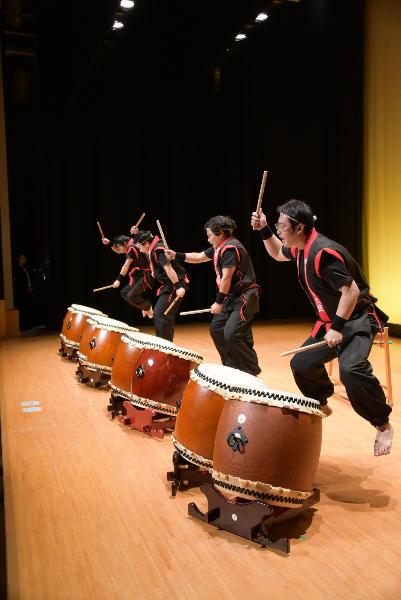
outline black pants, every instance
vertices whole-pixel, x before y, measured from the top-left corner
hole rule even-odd
[[[340,347],[332,348],[325,346],[297,354],[291,359],[291,366],[294,378],[299,388],[304,395],[318,400],[322,405],[327,404],[327,400],[334,392],[334,387],[328,376],[324,364],[337,357],[339,361],[339,375],[352,406],[355,411],[374,426],[381,426],[388,422],[388,417],[391,412],[391,407],[386,404],[386,398],[378,380],[373,374],[372,367],[368,360],[375,333],[361,332],[344,341]],[[323,340],[324,334],[314,338],[310,337],[304,342],[303,346]]]
[[[221,358],[222,364],[226,366],[242,370],[253,375],[258,375],[261,371],[258,362],[258,357],[253,347],[254,343],[252,331],[251,327],[254,319],[254,314],[244,314],[245,320],[241,319],[240,309],[236,310],[224,310],[220,313],[214,315],[210,325],[210,333]]]
[[[164,313],[168,306],[175,300],[176,296],[174,289],[163,289],[154,307],[153,314],[153,319],[156,336],[173,342],[174,333],[175,317],[179,309],[183,299],[181,298],[177,301],[171,310],[166,316]]]
[[[120,293],[122,298],[128,303],[138,309],[143,310],[149,310],[151,307],[151,302],[144,297],[146,290],[145,282],[143,277],[139,277],[132,285],[127,285],[122,288]]]

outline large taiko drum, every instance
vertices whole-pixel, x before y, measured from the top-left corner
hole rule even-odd
[[[313,399],[261,387],[261,382],[254,377],[255,382],[244,391],[239,392],[239,398],[230,400],[225,403],[217,428],[213,456],[213,467],[212,478],[214,485],[226,494],[250,499],[259,499],[271,505],[296,508],[303,504],[313,493],[312,487],[319,460],[322,435],[322,419],[325,415],[320,410],[319,402]],[[232,390],[238,394],[235,384],[226,391]]]
[[[217,427],[226,399],[231,398],[239,399],[241,393],[251,385],[260,385],[261,389],[267,389],[263,383],[251,375],[239,370],[216,364],[203,363],[190,372],[190,380],[184,392],[182,403],[177,416],[173,442],[179,454],[195,465],[209,468],[213,467],[213,452]]]
[[[114,357],[122,336],[124,334],[137,332],[137,329],[119,321],[100,315],[87,318],[87,323],[82,334],[78,353],[77,353],[80,366],[87,370],[110,376]]]
[[[129,400],[136,406],[143,408],[149,408],[163,414],[172,415],[177,415],[177,403],[181,402],[184,389],[188,383],[191,369],[203,361],[203,357],[199,354],[190,350],[180,347],[169,341],[155,336],[141,333],[126,335],[127,343],[137,349],[136,364],[132,364]]]
[[[110,385],[112,394],[120,396],[124,398],[130,399],[132,374],[137,362],[138,358],[142,351],[142,347],[133,344],[129,334],[122,336],[114,357],[111,373]],[[145,334],[138,332],[134,336],[134,341],[142,338],[146,339]]]
[[[64,319],[62,329],[60,336],[62,349],[61,350],[70,356],[72,352],[76,352],[78,350],[81,336],[87,318],[93,316],[108,316],[96,309],[77,304],[73,304],[67,309],[67,313]]]

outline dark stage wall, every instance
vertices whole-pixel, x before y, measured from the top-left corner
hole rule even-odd
[[[145,59],[141,69],[130,69],[129,55],[107,70],[103,81],[87,79],[73,97],[46,97],[46,84],[32,124],[16,132],[11,151],[13,240],[15,249],[23,242],[30,252],[50,258],[52,305],[48,322],[57,328],[70,302],[96,306],[114,317],[137,325],[142,319],[125,305],[115,290],[93,295],[90,289],[113,282],[124,260],[101,244],[95,221],[100,220],[108,237],[126,232],[144,210],[147,214],[144,226],[156,232],[155,220],[160,219],[170,246],[180,251],[198,251],[208,247],[202,225],[211,215],[228,213],[238,221],[238,237],[250,251],[263,292],[261,316],[269,318],[313,315],[300,290],[293,265],[274,263],[265,253],[259,235],[250,229],[250,214],[255,207],[263,169],[270,171],[263,205],[273,223],[276,219],[275,206],[295,196],[311,203],[318,217],[317,228],[347,246],[359,259],[361,254],[362,62],[363,1],[303,1],[294,9],[277,11],[266,29],[254,35],[222,65],[221,90],[214,90],[212,71],[170,77]],[[215,290],[212,264],[188,267],[192,284],[185,301],[185,309],[204,308],[213,302]],[[34,139],[37,152],[33,161],[13,147],[26,139]],[[23,172],[34,193],[16,185]]]

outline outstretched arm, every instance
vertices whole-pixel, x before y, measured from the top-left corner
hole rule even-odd
[[[186,253],[176,252],[170,249],[166,249],[165,252],[166,255],[169,260],[173,260],[175,259],[190,263],[196,264],[210,261],[211,259],[206,256],[204,252],[194,252]]]
[[[289,260],[282,252],[283,245],[281,241],[273,232],[267,222],[266,217],[262,211],[262,209],[259,209],[258,213],[254,212],[252,213],[251,224],[254,229],[260,231],[261,233],[266,250],[271,257],[277,261],[287,261]]]

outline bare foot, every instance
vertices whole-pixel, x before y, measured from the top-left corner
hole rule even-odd
[[[153,309],[151,306],[150,308],[147,312],[148,319],[149,317],[150,319],[153,318]]]
[[[333,411],[329,405],[327,404],[325,405],[320,406],[320,409],[327,417],[331,415]]]
[[[376,437],[374,445],[374,455],[379,456],[386,455],[390,453],[394,431],[393,427],[388,423],[382,431],[380,430],[377,431]]]

